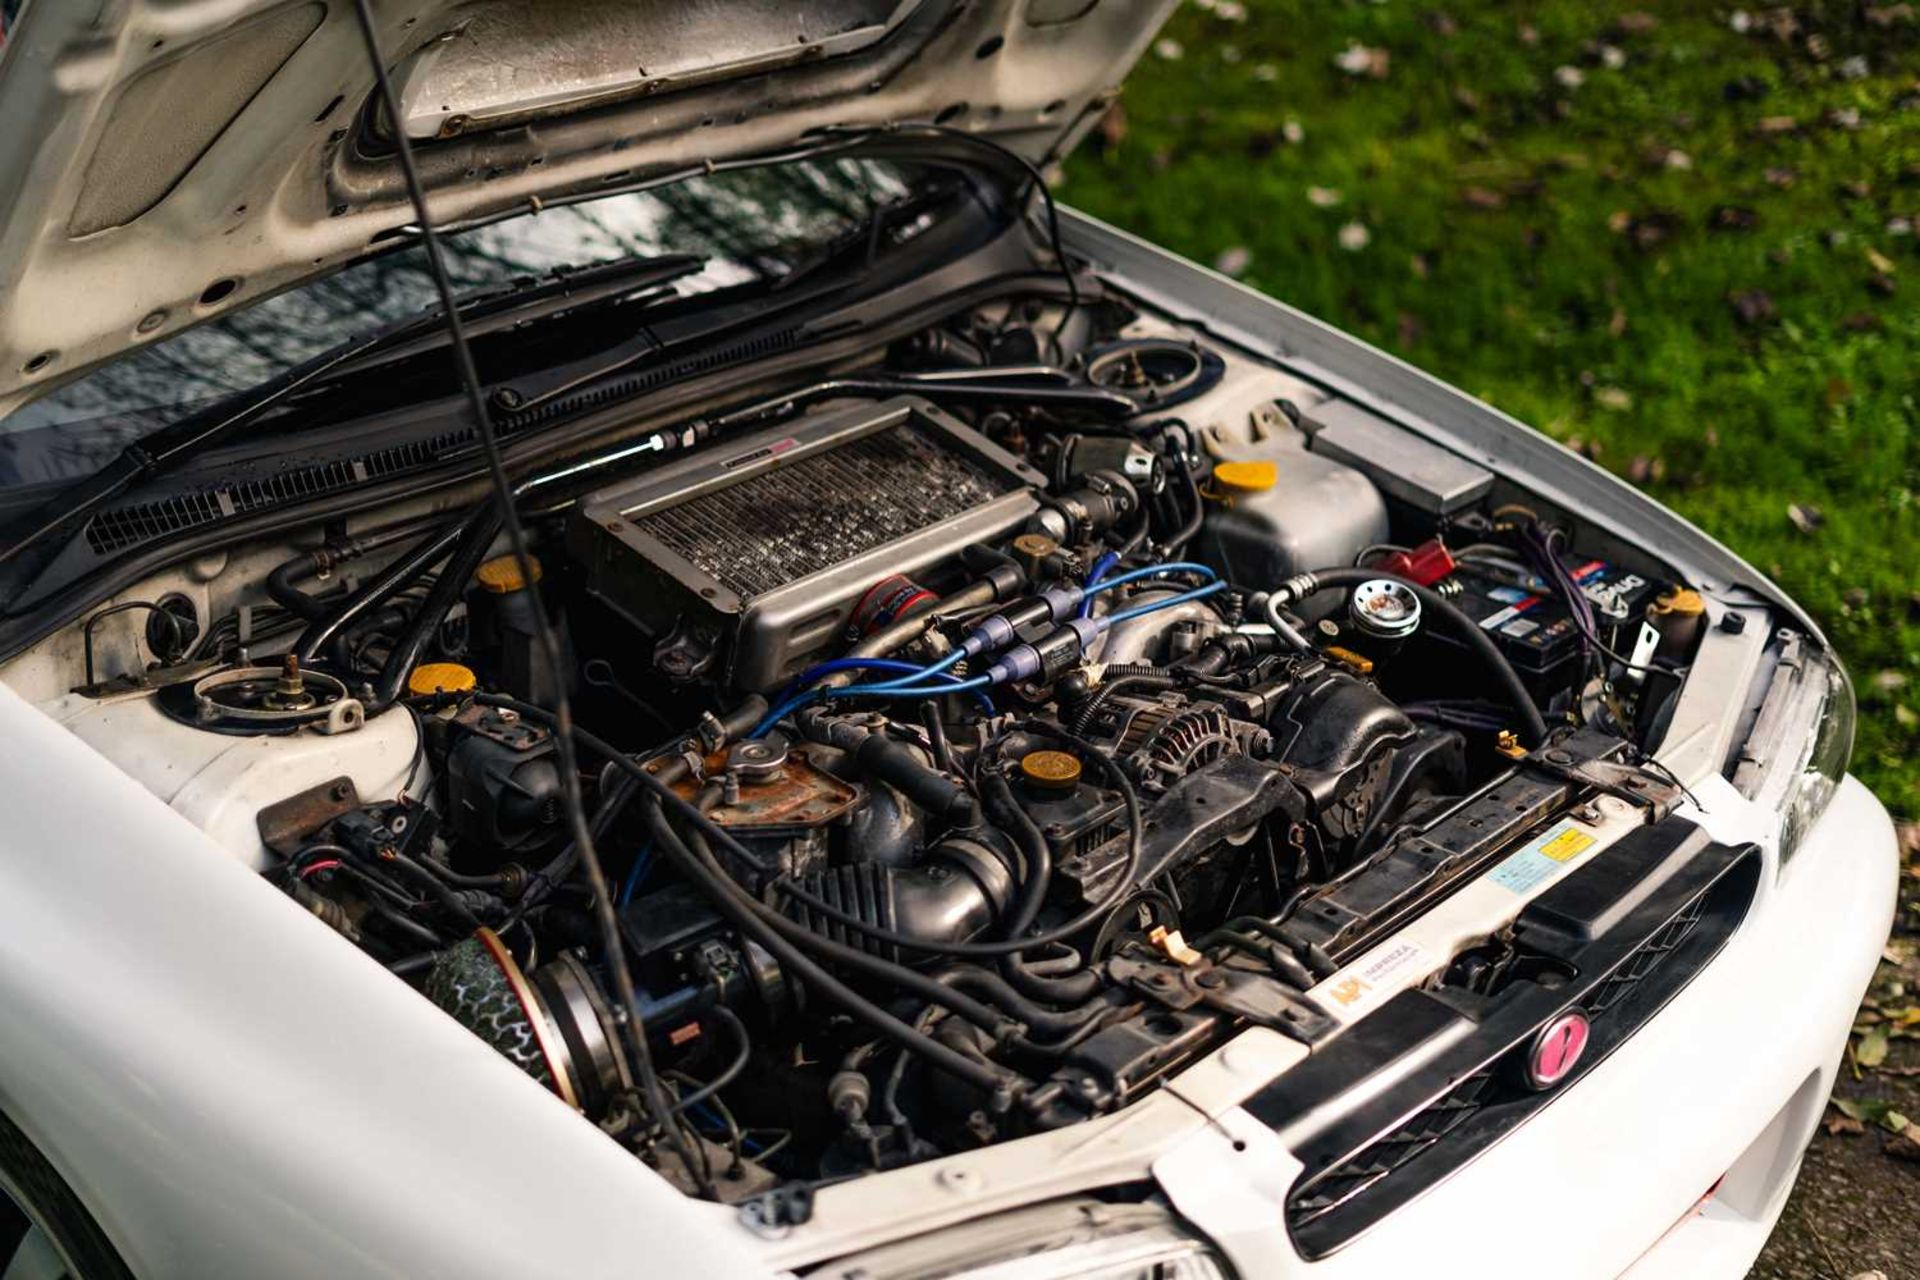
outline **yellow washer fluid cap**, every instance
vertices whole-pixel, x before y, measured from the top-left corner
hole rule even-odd
[[[408,685],[409,693],[422,696],[443,693],[465,693],[473,690],[477,684],[475,673],[463,664],[449,662],[419,664],[409,674]]]
[[[1225,461],[1217,463],[1213,470],[1213,479],[1222,495],[1249,494],[1263,492],[1274,488],[1278,481],[1278,466],[1272,460],[1252,460],[1248,461]]]
[[[500,595],[508,594],[521,590],[528,584],[523,581],[516,556],[509,554],[493,558],[482,564],[476,574],[476,578],[482,588],[491,594]],[[543,577],[543,568],[537,559],[528,557],[534,583],[538,583]]]

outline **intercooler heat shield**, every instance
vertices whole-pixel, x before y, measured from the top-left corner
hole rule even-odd
[[[706,670],[742,689],[770,690],[844,639],[850,616],[863,594],[890,574],[916,575],[955,556],[967,545],[1008,534],[1036,511],[1042,475],[925,400],[903,397],[812,413],[792,422],[734,439],[724,439],[670,465],[587,496],[580,505],[573,535],[593,592],[679,656],[668,670],[706,666],[708,654],[725,667]]]

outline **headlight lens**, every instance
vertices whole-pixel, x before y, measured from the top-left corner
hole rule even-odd
[[[1795,632],[1783,632],[1780,658],[1753,729],[1742,751],[1732,779],[1743,794],[1780,815],[1779,854],[1783,868],[1833,797],[1850,761],[1857,711],[1851,685],[1838,661]]]
[[[809,1280],[1038,1280],[1227,1280],[1230,1273],[1219,1255],[1204,1242],[1186,1233],[1170,1212],[1153,1204],[1115,1205],[1079,1199],[979,1220],[844,1259],[809,1273]]]

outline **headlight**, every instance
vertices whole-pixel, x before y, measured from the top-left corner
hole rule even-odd
[[[1839,662],[1796,632],[1782,631],[1780,656],[1757,718],[1738,759],[1732,781],[1743,794],[1780,815],[1779,848],[1783,867],[1831,800],[1847,768],[1853,744],[1856,713],[1853,691]]]
[[[1074,1200],[978,1220],[840,1260],[808,1273],[808,1280],[1024,1280],[1228,1280],[1228,1268],[1212,1248],[1184,1231],[1170,1212],[1153,1204],[1114,1205],[1088,1200]]]

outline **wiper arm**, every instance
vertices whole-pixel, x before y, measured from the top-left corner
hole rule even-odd
[[[295,396],[373,361],[427,342],[436,347],[445,341],[445,317],[437,307],[341,343],[257,385],[224,397],[206,408],[135,441],[87,479],[54,495],[28,518],[24,532],[0,549],[0,566],[16,561],[25,551],[70,528],[135,485],[200,452],[235,437],[242,429]],[[488,321],[529,319],[642,288],[662,286],[699,271],[706,263],[700,256],[676,254],[623,260],[468,295],[456,304],[463,318],[477,319],[484,333]]]

